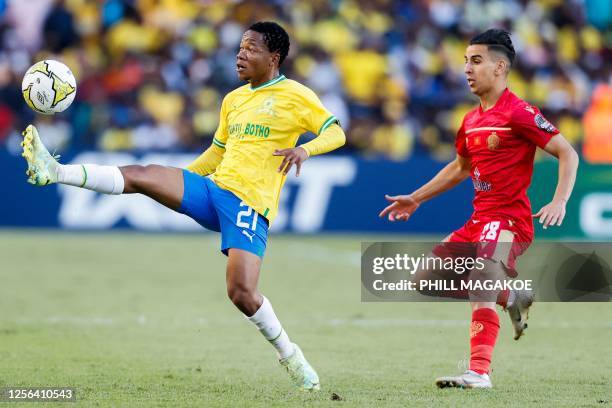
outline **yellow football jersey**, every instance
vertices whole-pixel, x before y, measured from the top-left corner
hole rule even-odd
[[[227,94],[222,103],[219,125],[213,140],[213,144],[226,149],[223,158],[212,176],[214,182],[222,188],[231,191],[260,214],[271,222],[277,214],[280,192],[286,177],[277,171],[284,157],[272,155],[275,150],[295,147],[299,136],[307,131],[318,135],[329,126],[337,121],[336,117],[326,109],[313,91],[298,82],[288,79],[282,75],[270,81],[254,88],[247,84]]]

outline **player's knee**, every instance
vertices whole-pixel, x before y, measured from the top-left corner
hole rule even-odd
[[[157,165],[147,165],[143,166],[139,165],[129,165],[121,168],[125,183],[124,192],[129,193],[139,193],[147,190],[149,185],[154,182],[153,174]]]
[[[227,287],[227,293],[229,298],[234,305],[244,313],[251,316],[258,308],[258,300],[257,291],[241,283],[229,283]]]

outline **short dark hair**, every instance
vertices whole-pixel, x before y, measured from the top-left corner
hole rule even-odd
[[[509,32],[501,29],[490,29],[473,37],[470,42],[470,45],[480,44],[487,45],[488,49],[494,51],[504,54],[508,59],[511,65],[512,65],[516,54]]]
[[[251,25],[248,29],[262,34],[267,47],[270,52],[278,52],[280,57],[279,60],[279,66],[282,64],[288,54],[290,43],[288,34],[280,25],[274,22],[265,21],[267,22],[257,22]]]

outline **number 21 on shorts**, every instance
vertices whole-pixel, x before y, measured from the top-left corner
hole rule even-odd
[[[482,232],[480,236],[479,241],[483,241],[488,240],[496,241],[498,236],[500,224],[500,221],[492,221],[484,225]]]
[[[240,207],[246,207],[246,209],[238,212],[236,221],[236,225],[241,228],[245,228],[254,231],[256,230],[258,217],[258,213],[245,203],[242,200],[240,203]],[[252,220],[249,224],[249,219],[252,215]]]

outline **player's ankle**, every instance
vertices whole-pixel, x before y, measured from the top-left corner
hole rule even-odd
[[[266,339],[275,349],[278,355],[279,359],[285,359],[293,354],[295,350],[293,343],[290,340],[277,317],[268,299],[263,295],[263,302],[257,311],[251,317],[244,316],[255,325]]]

